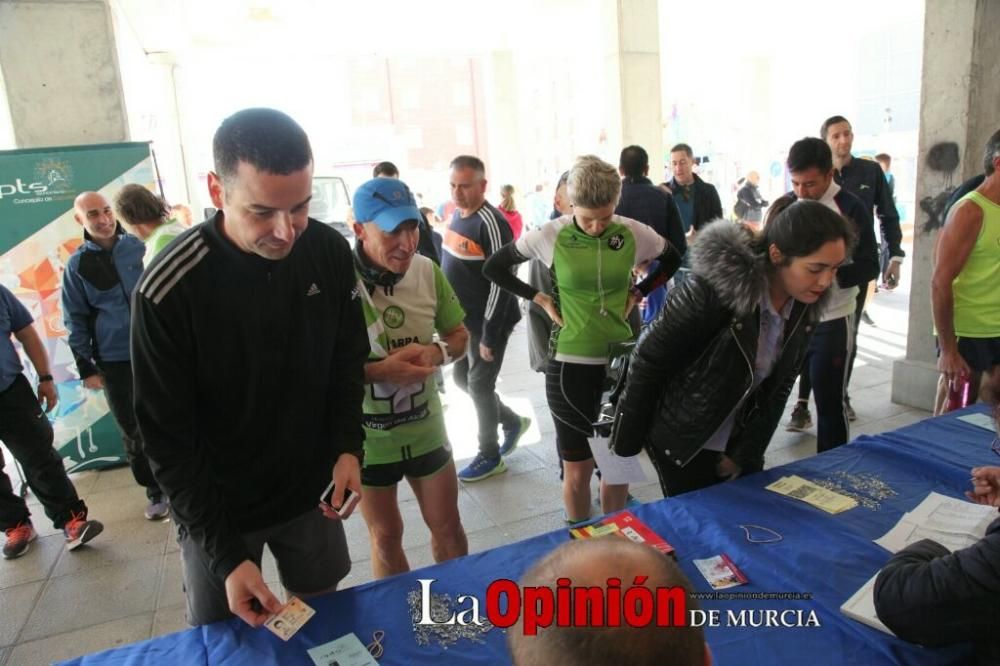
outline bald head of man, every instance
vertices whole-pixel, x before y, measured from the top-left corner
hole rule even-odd
[[[747,180],[751,182],[755,186],[759,184],[760,177],[758,172],[752,171],[747,174]]]
[[[585,663],[595,665],[650,665],[705,666],[712,663],[701,627],[685,626],[660,627],[653,622],[647,626],[633,627],[624,623],[618,627],[559,627],[554,625],[538,628],[536,635],[526,635],[520,621],[508,630],[508,644],[516,666],[538,666],[556,663]],[[651,547],[613,536],[571,541],[562,545],[534,565],[520,581],[521,587],[545,586],[555,589],[560,578],[568,578],[574,587],[606,587],[609,578],[621,579],[623,592],[638,577],[647,577],[643,586],[653,590],[680,586],[690,591],[692,586],[674,561]],[[688,608],[695,607],[694,601],[688,598]]]
[[[97,192],[87,191],[78,195],[74,201],[74,219],[83,226],[92,241],[105,248],[112,247],[116,239],[117,223],[111,203],[102,195]]]

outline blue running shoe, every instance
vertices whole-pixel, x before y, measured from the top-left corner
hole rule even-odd
[[[518,425],[515,428],[508,430],[505,427],[504,432],[505,439],[500,448],[500,454],[504,457],[510,454],[516,449],[520,439],[528,430],[532,422],[530,418],[521,415]]]
[[[462,482],[473,482],[482,480],[492,476],[506,472],[507,468],[502,458],[487,458],[478,453],[470,464],[459,472],[457,476]]]

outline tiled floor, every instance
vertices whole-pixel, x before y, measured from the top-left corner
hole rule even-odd
[[[70,553],[63,548],[63,538],[47,524],[41,509],[33,499],[31,506],[41,537],[26,556],[14,561],[0,561],[0,665],[41,664],[185,629],[179,563],[170,523],[149,523],[143,519],[144,493],[135,485],[127,469],[77,474],[72,478],[94,515],[105,523],[106,531],[89,546]],[[498,390],[515,411],[531,416],[533,423],[520,448],[508,459],[510,470],[504,475],[460,488],[460,509],[472,552],[487,549],[561,527],[563,518],[552,422],[545,405],[543,378],[529,369],[523,326],[513,335]],[[927,417],[927,413],[890,403],[891,362],[904,354],[908,294],[880,294],[869,310],[879,327],[861,326],[858,361],[851,386],[853,404],[859,415],[851,436],[893,429]],[[449,381],[446,413],[457,459],[467,459],[475,452],[475,418],[470,402]],[[400,501],[407,528],[405,544],[412,568],[432,563],[428,532],[422,523],[412,491],[401,485]],[[768,466],[777,466],[815,453],[814,433],[791,433],[778,429],[767,453]],[[371,579],[367,534],[361,517],[357,514],[345,523],[355,567],[342,586],[354,585]],[[650,471],[651,481],[632,490],[644,502],[662,498]],[[265,580],[274,583],[278,577],[272,560],[264,563]]]

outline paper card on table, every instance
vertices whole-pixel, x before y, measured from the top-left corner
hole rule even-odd
[[[714,589],[724,589],[745,584],[749,581],[745,576],[726,554],[722,554],[706,559],[696,559],[692,561],[705,578]]]
[[[781,478],[766,487],[766,489],[803,501],[815,507],[832,514],[837,514],[856,507],[858,503],[854,499],[826,489],[812,482],[797,476],[792,475]]]
[[[979,539],[963,534],[951,533],[927,528],[908,519],[901,519],[889,532],[873,542],[895,554],[907,546],[923,539],[930,539],[942,545],[950,551],[960,550],[974,544]]]
[[[909,513],[910,520],[928,528],[956,533],[964,533],[979,538],[984,536],[988,526],[996,516],[996,509],[989,505],[981,505],[965,500],[931,492],[920,504]]]
[[[996,426],[993,418],[987,414],[979,413],[973,413],[971,414],[967,414],[957,417],[960,420],[976,426],[990,431],[996,433]]]
[[[878,571],[865,584],[840,607],[841,612],[850,618],[890,635],[894,635],[881,621],[877,615],[874,604],[874,586]]]
[[[953,552],[972,545],[984,536],[989,525],[997,516],[994,508],[931,492],[913,511],[907,513],[884,535],[874,542],[891,552],[895,553],[909,545],[923,539],[933,539]]]
[[[268,619],[264,626],[273,633],[286,642],[315,614],[314,610],[299,599],[293,597],[279,612]]]
[[[648,481],[647,477],[640,463],[639,455],[628,457],[620,457],[608,448],[608,438],[604,437],[587,438],[596,463],[601,472],[602,479],[607,483],[615,485],[619,484],[640,483]]]
[[[611,535],[628,539],[634,542],[648,545],[665,554],[676,558],[675,550],[669,543],[644,523],[630,511],[625,510],[608,517],[594,524],[568,530],[574,539],[598,538]]]
[[[351,633],[332,641],[308,650],[307,652],[314,663],[318,666],[378,666],[377,662],[364,645],[355,634]]]

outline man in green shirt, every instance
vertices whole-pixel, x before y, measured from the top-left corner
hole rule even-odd
[[[119,191],[115,198],[115,207],[120,219],[133,228],[137,236],[146,244],[146,253],[143,260],[144,266],[148,266],[151,260],[175,238],[187,229],[179,222],[169,218],[169,210],[164,200],[140,184],[127,184]]]
[[[355,264],[371,350],[365,371],[366,391],[364,402],[365,458],[362,474],[364,497],[360,507],[370,532],[373,573],[377,579],[410,570],[402,545],[404,527],[397,501],[396,486],[405,476],[417,498],[424,519],[432,535],[432,551],[437,562],[467,554],[468,547],[457,504],[457,476],[434,378],[435,369],[464,355],[469,335],[463,323],[465,313],[448,281],[434,261],[417,254],[420,214],[408,186],[398,179],[377,178],[360,185],[354,197]]]
[[[984,163],[986,178],[980,186],[963,197],[953,208],[939,236],[936,251],[936,263],[932,278],[932,305],[940,352],[938,366],[945,380],[950,383],[965,379],[970,382],[970,401],[975,401],[980,394],[980,379],[983,391],[995,401],[1000,392],[1000,263],[1000,130],[991,136],[986,145]]]

